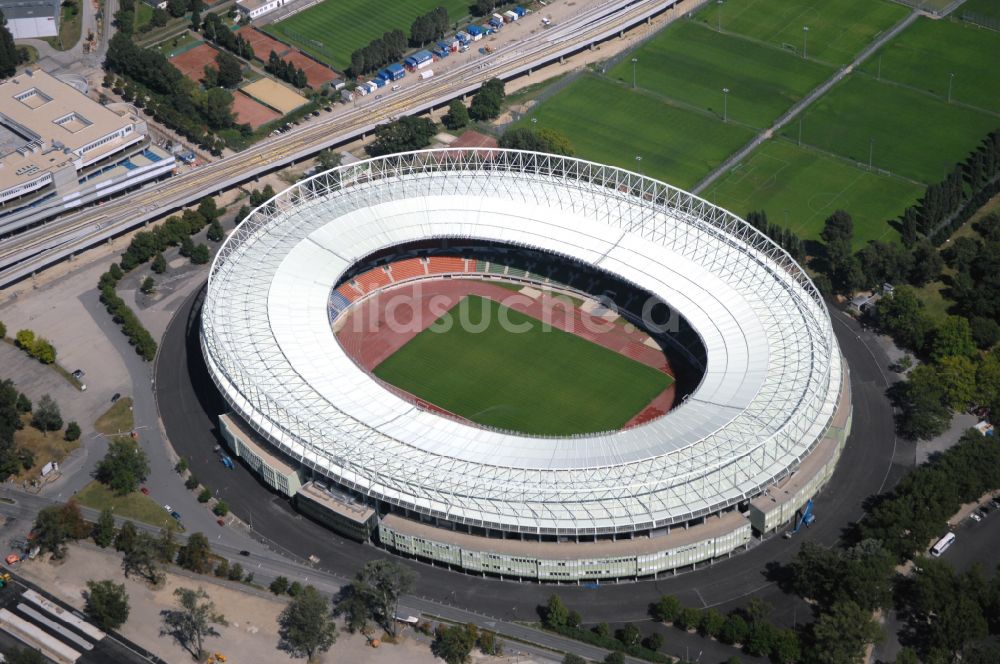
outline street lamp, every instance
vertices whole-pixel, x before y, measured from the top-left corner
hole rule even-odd
[[[726,87],[722,90],[724,94],[724,123],[727,123],[728,119],[727,107],[728,105],[728,98],[729,88]]]
[[[724,0],[717,0],[718,9],[717,14],[717,31],[721,32],[721,19],[722,7],[724,3]]]
[[[807,59],[807,38],[809,29],[808,26],[803,26],[803,59]]]
[[[632,89],[636,89],[637,85],[636,78],[636,73],[637,57],[632,57],[631,61],[633,65],[633,80]]]
[[[641,163],[642,159],[641,155],[636,155],[635,158],[637,165],[637,170],[640,175],[642,175],[641,167]]]
[[[954,73],[949,73],[949,82],[947,100],[950,105],[952,98],[952,90],[953,82],[955,75]]]
[[[870,136],[869,147],[869,171],[873,170],[872,169],[873,161],[873,150],[874,138]]]

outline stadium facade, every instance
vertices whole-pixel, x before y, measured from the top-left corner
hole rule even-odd
[[[849,381],[824,302],[800,266],[770,240],[732,214],[667,184],[616,168],[553,155],[491,149],[421,151],[360,162],[302,180],[255,210],[226,241],[212,267],[202,315],[201,344],[210,374],[232,410],[219,423],[231,447],[275,490],[295,498],[310,516],[360,540],[372,537],[391,550],[469,571],[505,577],[558,581],[640,578],[725,557],[790,521],[831,475],[851,425]],[[631,429],[569,437],[538,437],[469,426],[420,408],[379,384],[356,364],[333,336],[331,297],[343,279],[365,257],[414,242],[452,239],[499,243],[565,257],[595,267],[668,303],[697,334],[703,351],[700,382],[669,414]]]

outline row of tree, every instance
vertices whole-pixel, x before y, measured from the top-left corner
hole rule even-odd
[[[235,56],[224,51],[219,51],[214,59],[215,66],[205,65],[204,70],[203,85],[207,88],[219,87],[232,89],[237,87],[243,78],[243,65]],[[214,122],[219,123],[218,118]],[[220,122],[225,123],[224,119]]]
[[[57,353],[55,348],[50,341],[41,336],[37,336],[31,329],[22,329],[17,332],[15,336],[15,345],[33,358],[44,364],[52,364],[55,362]]]
[[[308,83],[306,74],[303,69],[296,67],[292,62],[282,59],[272,49],[265,67],[266,71],[287,82],[299,88],[305,87]]]
[[[208,40],[245,60],[252,60],[255,56],[253,48],[249,41],[230,29],[218,14],[210,13],[203,20],[201,26],[201,32]]]
[[[400,29],[394,29],[383,34],[382,37],[373,39],[369,44],[354,51],[351,55],[349,71],[349,75],[355,78],[375,71],[388,64],[399,60],[407,48],[407,37]]]
[[[567,136],[559,131],[550,128],[534,129],[525,127],[507,129],[499,140],[499,146],[506,149],[513,149],[547,153],[566,156],[573,156],[574,150]]]
[[[117,264],[112,264],[107,272],[102,274],[99,282],[100,300],[105,306],[108,312],[140,356],[147,361],[153,361],[157,351],[157,344],[150,333],[142,324],[135,313],[116,292],[117,285],[124,274]]]
[[[13,76],[16,71],[17,66],[27,62],[30,56],[27,47],[17,47],[15,43],[11,32],[7,26],[7,21],[2,11],[0,11],[0,79]]]
[[[421,46],[443,37],[450,27],[448,12],[444,7],[438,7],[415,18],[410,27],[410,46]]]

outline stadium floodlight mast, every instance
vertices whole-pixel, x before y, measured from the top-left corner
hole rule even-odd
[[[633,75],[632,88],[635,89],[637,88],[636,73],[636,67],[638,59],[634,56],[631,60],[633,67]]]
[[[637,170],[640,175],[642,175],[641,165],[642,157],[641,155],[636,155],[635,158],[637,165]]]
[[[809,29],[808,26],[803,26],[803,59],[807,59],[807,38]]]
[[[872,170],[873,162],[873,153],[874,137],[870,137],[869,146],[869,162],[868,166],[870,171]]]
[[[949,82],[948,89],[947,102],[950,104],[952,100],[952,88],[955,75],[954,73],[949,73]]]
[[[728,114],[727,110],[728,106],[728,95],[729,91],[730,91],[728,87],[724,87],[722,91],[723,91],[724,95],[724,123],[727,123],[728,119]]]
[[[724,3],[724,0],[717,0],[718,9],[717,14],[717,31],[721,33],[721,23],[722,7]]]

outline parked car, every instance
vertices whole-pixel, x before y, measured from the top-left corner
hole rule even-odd
[[[111,403],[116,403],[121,398],[121,394],[120,393],[116,393],[112,396],[111,401]]]
[[[241,550],[239,553],[239,555],[243,556],[248,557],[250,556],[250,552],[247,550]]]
[[[180,522],[181,518],[181,515],[176,511],[171,511],[170,515],[177,521]]]
[[[77,379],[79,380],[81,378],[85,375],[83,370],[79,369],[72,371],[72,376]]]
[[[169,504],[165,504],[164,507],[164,508],[167,512],[171,512],[173,511],[171,506]]]
[[[146,486],[142,486],[140,489],[140,490],[143,494],[148,496],[150,492],[148,488]]]
[[[982,522],[982,517],[976,512],[974,512],[970,514],[970,518],[975,521],[978,522]]]

